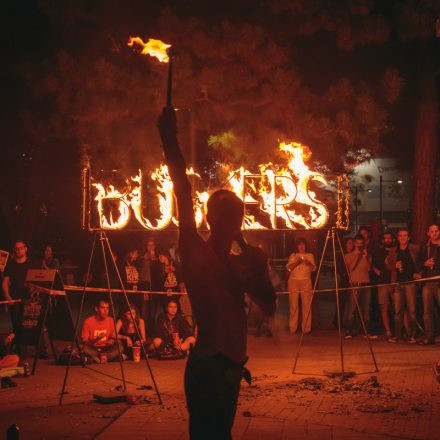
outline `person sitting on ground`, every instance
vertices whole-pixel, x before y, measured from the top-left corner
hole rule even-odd
[[[187,320],[178,313],[178,305],[176,301],[170,300],[166,307],[166,312],[159,315],[157,320],[155,337],[153,341],[155,348],[160,352],[165,346],[172,346],[179,352],[183,354],[189,351],[190,346],[195,343],[193,332]]]
[[[95,307],[95,314],[84,321],[82,329],[83,354],[90,358],[94,363],[105,363],[109,361],[117,359],[119,355],[119,351],[114,330],[115,330],[113,318],[109,317],[109,301],[100,299]]]
[[[8,333],[10,334],[0,336],[0,377],[1,381],[0,386],[2,388],[12,387],[16,387],[17,383],[13,381],[9,375],[4,375],[12,372],[6,372],[5,369],[13,369],[17,367],[20,359],[16,354],[11,354],[11,350],[12,342],[15,337],[15,333]],[[16,374],[12,373],[11,376]]]
[[[143,344],[147,352],[153,348],[152,339],[146,337],[145,321],[140,316],[139,310],[132,302],[130,305],[125,307],[116,323],[118,338],[124,345],[124,353],[125,357],[129,355],[133,346]],[[139,332],[140,340],[136,330],[136,326]],[[134,316],[135,323],[132,321]]]
[[[15,333],[10,333],[1,336],[0,345],[0,370],[6,368],[13,368],[17,367],[20,359],[16,354],[12,354],[12,349],[11,351],[12,344],[15,338]]]

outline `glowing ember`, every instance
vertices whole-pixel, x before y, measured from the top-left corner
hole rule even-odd
[[[164,43],[160,40],[154,39],[149,38],[146,44],[140,37],[130,37],[128,42],[128,46],[132,47],[136,46],[140,48],[139,53],[143,55],[149,55],[157,58],[160,62],[167,63],[169,62],[169,58],[167,51],[172,45]]]
[[[279,147],[287,156],[287,165],[283,166],[270,163],[260,164],[258,174],[252,173],[243,167],[229,171],[226,186],[244,201],[246,209],[242,229],[314,229],[324,227],[328,220],[329,213],[324,203],[320,201],[310,187],[312,181],[327,185],[325,177],[321,174],[310,170],[305,163],[311,156],[310,149],[298,143],[281,143]],[[151,230],[160,230],[165,228],[172,222],[178,224],[173,192],[173,185],[166,165],[161,165],[150,176],[156,187],[159,210],[159,218],[151,220],[144,216],[143,211],[148,202],[142,198],[142,172],[131,178],[131,191],[121,194],[111,184],[106,191],[102,184],[93,184],[98,191],[96,198],[101,227],[108,229],[123,229],[130,219],[130,206],[138,222],[145,228]],[[193,195],[195,220],[198,227],[206,226],[206,206],[209,196],[209,192],[196,190]],[[104,200],[116,202],[118,206],[105,215]],[[200,175],[192,168],[186,170],[187,175],[200,180]]]

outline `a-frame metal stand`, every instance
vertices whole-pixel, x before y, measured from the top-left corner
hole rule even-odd
[[[314,284],[311,299],[308,308],[306,322],[308,321],[311,312],[313,300],[317,286],[322,265],[329,241],[332,243],[332,254],[334,266],[335,288],[336,303],[338,327],[340,352],[340,361],[341,371],[334,374],[343,377],[348,375],[345,369],[344,361],[343,342],[344,337],[342,332],[340,310],[339,304],[340,300],[340,293],[336,253],[336,240],[338,243],[339,249],[342,255],[342,260],[348,277],[351,290],[349,292],[353,297],[360,320],[365,338],[368,344],[369,350],[374,364],[375,372],[379,371],[375,356],[372,347],[370,338],[366,327],[355,291],[360,289],[353,286],[348,268],[344,258],[343,259],[344,252],[338,232],[338,228],[332,228],[327,231],[326,238]],[[296,369],[302,346],[304,335],[304,330],[302,330],[301,336],[295,357],[292,374],[302,374],[297,372]]]
[[[95,232],[94,239],[91,250],[88,266],[87,274],[90,273],[97,243],[99,241],[102,254],[108,292],[108,297],[114,323],[114,330],[119,353],[119,362],[121,373],[121,378],[123,385],[123,390],[127,391],[125,375],[123,364],[121,348],[117,338],[115,309],[109,274],[109,270],[106,253],[106,248],[113,264],[113,267],[117,275],[118,281],[120,288],[123,292],[124,299],[129,311],[130,309],[131,318],[134,324],[136,334],[139,340],[142,340],[139,328],[129,305],[129,301],[124,284],[121,277],[120,273],[115,261],[112,257],[113,254],[106,232],[102,230]],[[81,297],[80,305],[75,325],[74,335],[72,343],[72,347],[74,345],[83,310],[85,295],[87,290],[88,280],[87,275]],[[158,399],[158,405],[162,404],[161,396],[156,383],[144,345],[141,342],[141,348],[147,367],[150,376]],[[72,351],[71,351],[65,374],[60,396],[59,404],[62,405],[64,394],[71,365]]]
[[[64,312],[68,315],[63,318],[69,320],[65,322],[64,329],[68,328],[73,329],[73,321],[69,302],[64,290],[64,286],[62,278],[58,269],[29,269],[26,275],[25,286],[29,289],[30,293],[29,300],[22,302],[23,306],[23,310],[21,314],[21,334],[18,339],[25,345],[29,345],[33,346],[35,351],[31,374],[35,374],[37,364],[40,351],[43,345],[43,340],[50,343],[53,356],[57,363],[58,358],[53,341],[57,339],[56,334],[51,334],[46,327],[47,321],[51,314],[52,308],[57,305],[57,298],[65,299],[65,308]],[[33,343],[29,343],[29,328],[23,324],[28,320],[32,321],[38,315],[38,322],[36,330],[37,334],[33,339]],[[35,314],[33,307],[29,307],[29,311],[26,310],[26,304],[32,304],[32,298],[38,298],[37,307],[41,307],[40,312]],[[59,340],[70,340],[71,334],[60,338]]]

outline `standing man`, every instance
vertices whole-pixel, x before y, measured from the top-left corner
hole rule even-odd
[[[415,337],[417,328],[416,315],[416,287],[415,283],[408,282],[421,277],[417,272],[417,261],[419,249],[417,245],[409,243],[410,239],[410,234],[408,228],[401,228],[398,232],[397,237],[398,245],[390,250],[388,261],[388,267],[392,272],[392,282],[403,283],[396,286],[394,293],[395,317],[395,333],[394,337],[388,339],[389,342],[398,342],[402,340],[402,329],[404,321],[404,311],[407,310],[408,320],[408,341],[411,343],[416,343]]]
[[[189,418],[190,439],[231,439],[231,430],[235,415],[241,380],[244,374],[250,380],[250,374],[243,368],[247,360],[246,351],[247,328],[244,295],[246,291],[267,315],[273,315],[275,311],[275,296],[267,268],[267,257],[262,250],[246,244],[241,234],[244,211],[244,203],[232,191],[220,190],[213,193],[207,203],[207,219],[212,233],[206,242],[199,235],[196,229],[190,183],[186,175],[186,165],[178,144],[175,110],[167,106],[159,119],[158,124],[167,163],[173,183],[178,205],[179,219],[179,247],[181,254],[183,274],[194,316],[198,325],[198,335],[196,343],[188,358],[185,374],[185,389]],[[231,246],[235,239],[242,249],[241,255],[231,255]]]
[[[372,238],[371,229],[367,226],[361,226],[359,229],[358,234],[363,238],[364,242],[364,247],[367,251],[370,256],[372,255],[375,250],[376,246],[374,241]]]
[[[371,256],[365,247],[364,239],[361,235],[357,235],[355,239],[353,251],[344,255],[349,272],[351,284],[357,288],[352,291],[349,297],[346,328],[346,339],[354,337],[354,321],[356,306],[356,299],[358,300],[362,315],[367,331],[369,331],[371,295],[371,289],[361,287],[368,285],[370,281],[369,273],[371,268]],[[377,335],[368,337],[376,339]]]
[[[419,267],[422,271],[423,277],[431,277],[440,275],[440,230],[438,224],[431,224],[428,228],[427,234],[429,238],[425,245],[421,249],[419,260]],[[440,280],[426,281],[423,287],[422,294],[424,309],[424,325],[426,337],[421,343],[423,345],[429,345],[434,344],[433,315],[435,302],[440,306]]]
[[[13,250],[13,258],[9,260],[4,272],[4,276],[2,284],[2,288],[5,300],[22,300],[26,298],[25,282],[26,274],[31,265],[27,255],[27,246],[25,242],[21,240],[19,240],[14,243]],[[21,307],[18,303],[9,307],[13,334],[17,335],[17,340],[19,340]]]
[[[389,315],[389,305],[392,301],[392,297],[394,289],[394,285],[389,285],[391,281],[391,272],[388,268],[389,253],[393,245],[393,236],[391,232],[383,232],[381,240],[381,246],[374,252],[372,262],[373,270],[377,278],[378,284],[388,284],[383,286],[378,286],[378,302],[380,306],[382,319],[386,334],[386,338],[388,339],[392,337]]]
[[[156,244],[153,239],[149,239],[146,244],[146,251],[141,258],[139,276],[140,286],[140,290],[153,291],[161,291],[162,289],[164,274],[163,266],[160,261],[156,249]],[[162,311],[160,306],[162,305],[160,296],[156,294],[144,294],[142,305],[140,310],[141,316],[145,319],[149,333],[152,333],[154,330],[156,318],[158,311]]]

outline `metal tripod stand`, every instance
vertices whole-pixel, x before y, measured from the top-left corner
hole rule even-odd
[[[346,377],[347,375],[344,364],[343,337],[341,326],[341,320],[339,302],[340,304],[340,292],[338,276],[336,252],[336,239],[342,256],[344,253],[343,249],[337,228],[332,228],[327,231],[326,238],[314,284],[310,302],[308,306],[306,322],[309,320],[312,307],[313,300],[317,286],[324,257],[329,241],[332,243],[332,253],[334,266],[335,288],[336,303],[338,327],[340,352],[340,359],[341,371],[334,375]],[[349,284],[351,289],[350,293],[353,297],[360,320],[365,338],[366,338],[373,362],[376,373],[379,371],[368,333],[355,291],[357,288],[353,286],[350,273],[346,263],[345,258],[342,258],[345,270],[348,276]],[[297,350],[293,367],[292,374],[301,374],[296,372],[296,369],[302,346],[304,335],[304,330],[302,330],[301,336]]]
[[[120,288],[123,292],[124,299],[131,316],[132,321],[134,325],[136,334],[139,341],[142,341],[141,334],[130,305],[124,284],[121,277],[119,270],[113,257],[113,253],[106,232],[102,230],[96,232],[92,246],[88,265],[87,274],[90,273],[97,243],[99,241],[103,259],[106,280],[108,291],[108,298],[112,313],[117,346],[118,346],[119,362],[121,373],[121,378],[123,385],[123,391],[127,390],[121,350],[117,337],[118,333],[116,329],[115,311],[112,291],[110,283],[109,270],[106,253],[106,248],[110,256],[110,259],[113,263],[113,267],[117,275],[118,281]],[[72,344],[72,349],[77,339],[77,333],[83,310],[85,296],[89,280],[87,275],[81,297],[80,305],[75,325]],[[148,358],[144,345],[141,342],[141,348],[158,400],[159,405],[163,404],[161,398]],[[73,349],[71,350],[60,395],[59,405],[62,405],[64,394],[71,365]]]

